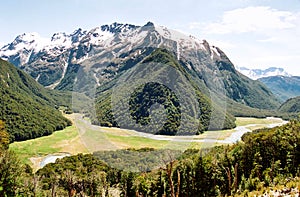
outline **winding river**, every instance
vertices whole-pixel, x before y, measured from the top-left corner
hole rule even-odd
[[[46,164],[51,163],[56,163],[54,162],[58,159],[60,159],[67,156],[71,156],[71,154],[67,153],[62,153],[58,154],[54,154],[48,155],[44,158],[43,159],[40,163],[40,168],[43,168]]]
[[[132,130],[126,130],[128,134],[128,136],[137,136],[151,139],[156,140],[164,140],[178,142],[201,142],[214,143],[229,144],[234,143],[240,140],[243,135],[248,132],[252,132],[251,127],[257,127],[257,126],[270,128],[282,125],[288,123],[288,121],[283,121],[282,120],[277,123],[267,124],[250,124],[236,127],[230,136],[229,136],[224,139],[212,138],[200,138],[199,140],[199,136],[171,136],[157,135],[146,133],[144,133]],[[68,156],[72,155],[68,153],[59,153],[55,154],[47,155],[40,163],[40,167],[44,167],[45,165],[49,163],[53,163],[58,159]],[[77,115],[75,119],[79,123],[85,125],[84,130],[87,128],[99,131],[100,132],[105,132],[102,127],[93,125],[88,121],[82,118],[82,115]],[[280,120],[277,118],[270,117],[267,119],[276,119]],[[81,135],[85,133],[85,131],[81,131]]]

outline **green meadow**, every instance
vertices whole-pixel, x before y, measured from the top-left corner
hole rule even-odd
[[[63,130],[57,131],[50,135],[34,139],[10,144],[10,149],[14,151],[21,158],[22,162],[32,165],[34,167],[38,167],[38,163],[46,156],[50,154],[67,153],[74,155],[80,153],[89,153],[101,150],[113,150],[131,148],[135,148],[137,149],[145,147],[160,149],[169,148],[167,149],[183,150],[190,148],[200,149],[218,145],[221,145],[217,143],[207,142],[195,142],[172,140],[178,138],[169,136],[164,138],[170,139],[168,140],[158,140],[139,135],[135,132],[130,130],[115,128],[100,127],[91,125],[88,119],[81,118],[82,114],[72,114],[67,117],[72,120],[74,124],[68,127]],[[244,126],[250,129],[255,129],[264,127],[269,124],[278,123],[282,121],[278,119],[239,118],[236,121],[237,126]],[[191,137],[182,137],[179,139],[187,140],[192,139],[196,140],[211,139],[217,139],[222,140],[231,135],[234,130],[213,131],[207,132],[200,135]]]

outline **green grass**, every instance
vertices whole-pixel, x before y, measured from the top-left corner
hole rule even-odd
[[[114,128],[103,128],[103,131],[90,130],[92,129],[88,130],[80,137],[85,141],[90,152],[105,150],[112,150],[129,148],[133,148],[137,149],[146,147],[150,148],[163,149],[184,150],[188,148],[195,148],[197,149],[211,147],[217,145],[216,143],[212,143],[206,142],[208,143],[198,142],[183,142],[163,140],[157,140],[144,137],[140,136],[136,136],[129,130],[120,129]]]
[[[35,139],[10,144],[10,149],[16,152],[24,163],[27,163],[36,166],[45,155],[63,152],[74,154],[92,152],[102,150],[113,150],[129,148],[135,148],[137,149],[146,147],[160,149],[165,149],[184,150],[188,148],[200,149],[215,146],[221,144],[206,142],[184,142],[161,140],[157,140],[139,136],[134,132],[130,130],[116,128],[96,127],[86,123],[86,119],[79,119],[80,114],[74,114],[67,117],[73,120],[77,123],[60,131],[57,131],[51,135]],[[273,119],[243,118],[237,118],[236,122],[238,126],[244,126],[250,124],[257,124],[254,128],[262,128],[266,124],[278,123],[281,120]],[[221,131],[210,131],[198,136],[194,136],[194,139],[224,139],[230,136],[234,130],[225,130]],[[250,126],[246,128],[253,129]]]
[[[253,118],[243,117],[240,117],[236,118],[236,125],[239,126],[243,126],[251,124],[270,124],[283,122],[279,119],[274,119],[258,118]]]
[[[89,129],[85,131],[85,133],[80,138],[84,141],[88,148],[90,152],[92,152],[102,150],[113,150],[127,148],[141,148],[145,147],[156,148],[163,148],[165,144],[169,143],[168,141],[156,140],[138,136],[134,136],[130,134],[126,134],[127,130],[121,131],[117,129],[107,129],[111,132],[109,132],[106,130],[100,131]]]
[[[169,143],[168,141],[158,140],[151,139],[143,137],[137,136],[130,136],[126,137],[124,136],[120,136],[109,134],[107,134],[108,139],[115,143],[128,147],[135,148],[142,148],[144,147],[155,148],[159,149],[164,147],[167,143]]]
[[[81,143],[78,147],[78,139],[79,139],[77,130],[75,126],[70,126],[61,131],[57,131],[51,135],[35,139],[19,142],[15,142],[10,145],[10,149],[14,151],[20,158],[22,162],[30,164],[29,158],[34,157],[41,157],[50,154],[61,152],[68,152],[72,154],[82,152],[86,152],[85,147],[83,147]]]
[[[276,183],[276,185],[267,187],[264,187],[262,184],[256,191],[252,191],[250,192],[247,190],[240,194],[236,194],[235,197],[254,196],[261,196],[266,193],[271,196],[273,196],[271,192],[272,191],[281,191],[285,188],[289,189],[290,192],[281,194],[280,196],[296,196],[296,194],[298,194],[295,190],[293,191],[291,190],[297,188],[299,192],[300,188],[300,178],[298,177],[287,180],[281,180],[280,183]]]

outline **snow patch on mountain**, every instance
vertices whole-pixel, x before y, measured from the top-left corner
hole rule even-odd
[[[179,31],[174,30],[148,22],[143,26],[137,26],[129,24],[111,23],[113,24],[99,26],[87,31],[80,28],[70,34],[63,32],[54,33],[50,38],[44,38],[36,33],[28,33],[20,35],[11,43],[6,45],[0,49],[0,57],[25,70],[35,78],[40,83],[46,87],[54,88],[65,78],[67,67],[72,66],[76,69],[77,64],[95,73],[94,77],[104,77],[107,73],[102,73],[108,62],[116,62],[119,64],[142,53],[141,49],[159,48],[159,47],[171,50],[176,56],[178,60],[194,60],[188,63],[190,68],[201,72],[208,68],[203,67],[204,63],[199,61],[204,61],[211,65],[216,61],[221,60],[225,54],[219,48],[212,46],[205,40],[201,40],[191,35],[187,35]],[[101,82],[96,79],[98,86]],[[94,65],[95,60],[97,61],[97,65]]]
[[[104,41],[108,39],[113,37],[113,33],[112,33],[108,31],[103,31],[98,27],[92,30],[88,33],[88,36],[90,36],[90,43],[96,45],[98,45]]]
[[[0,56],[3,57],[12,55],[22,50],[26,50],[29,54],[32,50],[38,51],[44,47],[48,44],[50,40],[46,38],[41,37],[38,33],[32,32],[34,33],[24,33],[16,37],[14,41],[13,42],[2,47],[0,51]]]
[[[80,28],[71,34],[67,34],[63,32],[55,33],[50,39],[42,37],[37,33],[34,32],[30,33],[25,33],[17,36],[13,42],[8,44],[4,46],[0,49],[0,57],[8,61],[13,56],[14,59],[19,59],[19,65],[23,65],[29,62],[32,56],[41,52],[45,54],[49,54],[49,56],[57,56],[61,54],[67,50],[75,46],[79,43],[83,36],[86,35],[86,31],[82,31]]]
[[[237,70],[246,76],[250,78],[255,80],[260,78],[274,76],[292,76],[292,75],[288,73],[282,68],[275,67],[271,67],[266,69],[251,69],[244,67],[236,67]]]
[[[164,47],[165,39],[175,43],[177,49],[176,51],[178,60],[183,52],[190,49],[199,50],[197,49],[204,50],[213,58],[220,55],[216,49],[217,48],[212,47],[204,40],[197,39],[193,36],[184,34],[180,32],[163,26],[155,25],[151,22],[149,22],[143,26],[138,26],[127,24],[113,23],[110,25],[103,25],[87,31],[80,28],[69,34],[62,32],[54,33],[51,38],[43,38],[37,33],[25,33],[16,37],[16,39],[11,43],[4,46],[0,49],[0,57],[13,63],[18,66],[22,66],[38,59],[46,59],[39,56],[54,58],[59,56],[67,51],[76,50],[80,47],[86,51],[86,52],[73,57],[75,61],[82,62],[94,54],[89,53],[93,46],[99,49],[122,48],[118,53],[129,51],[135,46],[144,45],[145,39],[149,38],[149,46],[158,47]]]

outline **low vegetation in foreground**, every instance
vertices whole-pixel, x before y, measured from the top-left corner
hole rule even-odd
[[[300,158],[300,121],[292,121],[284,126],[268,129],[261,129],[243,136],[243,140],[233,145],[220,146],[208,149],[197,150],[193,149],[186,150],[183,154],[176,155],[171,150],[164,150],[161,165],[152,169],[140,167],[141,170],[146,169],[146,171],[129,171],[126,166],[136,166],[137,163],[155,166],[152,157],[139,156],[147,153],[155,153],[156,149],[149,149],[145,148],[140,150],[132,149],[125,151],[116,151],[104,152],[105,157],[100,157],[102,153],[88,154],[81,154],[57,160],[56,163],[48,164],[34,174],[28,165],[21,164],[19,160],[13,152],[7,150],[8,146],[7,134],[2,126],[1,133],[0,172],[0,196],[104,196],[227,196],[252,196],[266,193],[278,189],[283,192],[299,192]],[[130,154],[133,159],[131,165],[128,159],[123,159],[125,154]],[[114,162],[118,164],[112,167]]]

